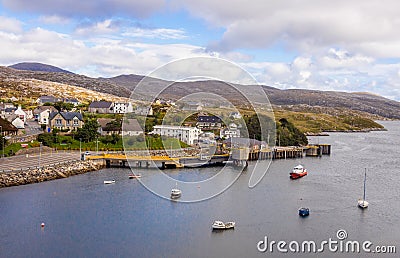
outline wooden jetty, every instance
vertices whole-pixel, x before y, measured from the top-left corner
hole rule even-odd
[[[110,153],[98,155],[85,156],[84,159],[103,160],[107,168],[112,167],[160,168],[163,169],[173,168],[196,167],[222,165],[231,160],[235,166],[247,166],[247,161],[275,159],[282,159],[303,158],[304,156],[313,157],[319,157],[323,155],[330,155],[331,151],[331,145],[327,144],[317,144],[303,147],[290,146],[288,147],[276,147],[260,149],[240,148],[232,149],[230,154],[226,154],[214,155],[207,157],[202,156],[198,157],[196,156],[170,157],[166,155],[157,155],[151,156],[147,155],[137,155],[130,153]]]

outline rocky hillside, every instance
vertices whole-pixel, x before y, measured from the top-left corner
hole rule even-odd
[[[376,118],[400,119],[400,102],[395,101],[371,94],[367,93],[354,93],[310,90],[296,89],[282,90],[267,86],[263,86],[268,96],[271,103],[279,108],[286,109],[291,109],[295,106],[307,107],[311,109],[325,107],[335,110],[346,109],[359,111],[366,114],[370,114]],[[122,97],[130,97],[132,91],[144,76],[136,75],[122,75],[110,78],[91,78],[86,76],[69,73],[51,72],[23,71],[7,67],[0,67],[0,80],[13,81],[15,82],[33,79],[44,81],[61,83],[67,85],[76,86],[95,91],[111,94]],[[141,90],[137,92],[139,97],[145,95],[158,96],[170,99],[178,99],[191,93],[202,92],[208,92],[223,96],[231,101],[235,104],[240,106],[244,99],[240,92],[236,91],[230,86],[222,82],[215,81],[182,82],[173,84],[157,79],[149,79]],[[169,84],[169,87],[159,95],[160,89]]]
[[[286,109],[298,105],[313,107],[344,108],[359,111],[384,118],[395,119],[400,119],[400,102],[390,100],[374,94],[357,92],[353,93],[343,92],[294,89],[282,90],[267,86],[262,86],[272,104]],[[191,93],[202,92],[211,92],[225,97],[234,103],[239,105],[243,102],[243,98],[239,92],[234,90],[231,86],[219,81],[201,81],[197,82],[191,82],[175,83],[168,86],[170,87],[159,96],[172,99],[178,99]],[[124,75],[106,79],[106,81],[116,85],[120,85],[132,91],[143,77],[136,75]],[[137,92],[143,95],[150,94],[157,95],[160,89],[168,83],[156,79],[149,79],[141,92]]]
[[[122,97],[129,97],[131,92],[131,91],[124,87],[113,83],[107,80],[91,78],[83,75],[79,75],[70,73],[50,72],[25,71],[21,70],[17,70],[12,68],[0,66],[0,79],[15,80],[13,81],[34,79],[43,81],[54,82],[80,87],[94,91],[111,94]]]

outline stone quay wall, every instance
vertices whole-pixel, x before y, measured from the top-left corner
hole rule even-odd
[[[0,188],[35,183],[57,179],[64,178],[71,176],[99,170],[105,167],[104,163],[101,161],[86,160],[88,161],[74,161],[49,167],[38,168],[15,172],[0,173]]]

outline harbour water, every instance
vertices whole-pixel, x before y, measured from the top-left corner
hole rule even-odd
[[[147,190],[138,180],[127,178],[131,171],[127,169],[113,168],[43,183],[0,189],[0,257],[302,257],[398,257],[400,245],[400,190],[399,186],[400,122],[381,122],[389,131],[365,133],[332,133],[327,137],[310,137],[311,143],[327,143],[332,145],[332,155],[319,158],[304,158],[273,161],[266,175],[256,187],[249,189],[248,184],[253,162],[224,193],[208,200],[192,203],[175,202],[161,198]],[[274,250],[258,251],[257,244],[263,240],[292,242],[314,241],[320,247],[321,242],[330,238],[338,240],[336,233],[340,230],[346,230],[348,240],[373,242],[372,248],[377,245],[396,246],[397,254],[373,254],[330,251],[327,246],[323,252],[317,253],[281,253],[275,245]],[[164,170],[169,176],[187,181],[199,181],[213,176],[222,168],[215,168]],[[212,232],[211,227],[214,220],[236,221],[235,230]],[[364,171],[367,167],[367,199],[371,205],[363,211],[357,207],[357,199],[362,197]],[[308,175],[298,180],[289,180],[289,173],[294,165],[303,164],[308,169]],[[303,206],[310,208],[310,216],[304,218],[298,217],[298,209]],[[141,170],[142,177],[152,178],[154,172],[150,170]],[[232,169],[226,173],[236,179],[238,171]],[[116,184],[104,185],[103,180],[116,179]],[[41,228],[42,221],[46,227]]]

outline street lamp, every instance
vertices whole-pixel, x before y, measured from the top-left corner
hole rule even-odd
[[[99,140],[98,142],[98,137],[96,137],[96,154],[98,154],[98,144]]]
[[[80,157],[81,155],[81,142],[82,138],[80,138]]]
[[[3,130],[1,124],[0,126],[1,130],[0,137],[1,135],[2,145],[2,157],[4,157],[4,143]]]
[[[40,164],[41,158],[41,152],[42,144],[40,141],[40,150],[38,159],[38,163],[39,171],[41,170]]]

